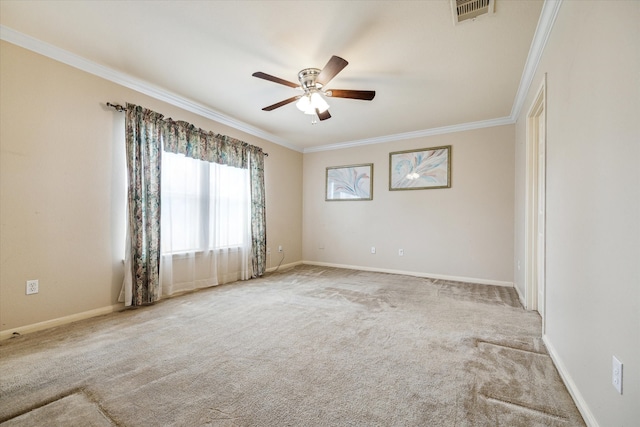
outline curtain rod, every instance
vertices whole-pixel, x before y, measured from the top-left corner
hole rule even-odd
[[[121,105],[117,104],[113,104],[109,102],[107,102],[106,105],[113,108],[119,112],[123,112],[126,111],[126,107],[124,107]]]
[[[108,102],[105,104],[109,107],[113,108],[117,111],[119,112],[123,112],[127,111],[126,107],[123,106],[118,104],[113,104],[109,102]],[[265,157],[268,157],[269,155],[268,153],[264,152],[263,152]]]

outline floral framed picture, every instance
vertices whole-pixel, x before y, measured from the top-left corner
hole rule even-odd
[[[356,165],[326,167],[326,178],[325,201],[361,201],[373,199],[373,164],[360,164]]]
[[[451,188],[451,145],[448,146],[434,147],[422,149],[393,152],[389,153],[389,191],[404,190]]]

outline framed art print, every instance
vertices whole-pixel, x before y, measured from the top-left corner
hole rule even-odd
[[[357,165],[326,167],[326,178],[325,201],[347,201],[372,200],[373,192],[373,164],[361,164]]]
[[[413,190],[426,189],[451,188],[451,146],[443,146],[414,150],[409,150],[389,153],[389,190]]]

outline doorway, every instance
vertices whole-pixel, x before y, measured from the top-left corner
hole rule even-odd
[[[526,229],[525,248],[525,301],[527,309],[538,311],[542,318],[543,334],[545,330],[546,260],[546,73],[543,81],[529,110],[527,117],[526,164],[526,202],[525,225]]]

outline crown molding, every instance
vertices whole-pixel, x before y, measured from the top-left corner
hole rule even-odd
[[[300,148],[276,136],[248,124],[225,115],[205,106],[142,80],[86,59],[80,56],[9,28],[0,24],[0,39],[73,67],[170,104],[241,131],[258,137],[296,151],[303,152]]]
[[[302,152],[307,153],[341,149],[360,146],[402,140],[470,130],[516,123],[536,72],[554,23],[563,0],[545,0],[523,71],[510,116],[506,117],[443,127],[360,140],[307,148]]]
[[[554,23],[563,0],[545,0],[525,65],[518,90],[513,104],[510,116],[482,121],[473,122],[365,139],[312,147],[302,149],[283,139],[248,124],[225,115],[207,107],[144,81],[88,60],[72,53],[16,31],[0,24],[0,39],[87,72],[183,109],[298,152],[307,153],[335,150],[382,143],[430,136],[511,124],[516,122],[521,111]]]
[[[563,0],[545,0],[532,42],[521,79],[519,87],[516,95],[510,116],[515,123],[520,114],[534,77],[557,16],[559,10]]]
[[[328,145],[306,148],[303,153],[308,153],[342,149],[361,146],[411,139],[436,135],[459,132],[497,126],[509,125],[515,123],[511,117],[500,118],[466,123],[403,133],[365,139]]]

